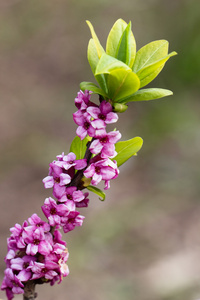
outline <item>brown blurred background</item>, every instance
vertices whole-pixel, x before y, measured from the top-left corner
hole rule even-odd
[[[169,60],[158,78],[150,86],[170,89],[174,91],[174,96],[146,103],[131,103],[127,112],[119,116],[118,129],[123,133],[123,140],[140,135],[144,140],[144,145],[138,156],[130,160],[121,170],[119,178],[112,182],[104,204],[92,195],[89,208],[81,211],[86,216],[84,226],[69,233],[65,236],[70,254],[69,264],[70,274],[60,285],[37,287],[38,299],[111,300],[197,300],[200,296],[200,131],[200,102],[199,95],[200,73],[200,0],[100,0],[71,1],[63,0],[0,0],[0,166],[1,215],[0,222],[1,239],[0,252],[1,281],[3,277],[4,264],[3,258],[6,254],[6,238],[10,234],[9,230],[16,222],[21,223],[35,212],[42,217],[41,208],[45,197],[51,196],[51,191],[43,188],[42,179],[48,174],[48,164],[63,151],[68,152],[70,144],[75,134],[76,126],[72,120],[72,114],[75,110],[74,101],[81,81],[94,81],[86,56],[87,46],[90,36],[85,20],[91,20],[101,41],[104,45],[110,28],[117,19],[131,20],[138,48],[156,39],[167,39],[170,43],[170,51],[176,50],[179,55]],[[1,291],[0,298],[6,300],[5,294]],[[15,299],[23,299],[20,295]]]

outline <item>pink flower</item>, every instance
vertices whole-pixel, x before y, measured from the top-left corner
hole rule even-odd
[[[8,300],[10,300],[13,298],[13,294],[20,294],[24,293],[23,286],[24,288],[24,286],[20,280],[18,278],[13,272],[11,268],[7,268],[4,272],[5,275],[2,283],[1,288],[2,290],[6,290],[6,292]]]
[[[56,184],[62,187],[70,183],[71,182],[71,178],[69,174],[63,172],[62,168],[64,164],[64,162],[61,163],[56,161],[53,161],[51,164],[50,162],[49,175],[43,179],[44,187],[47,188],[52,188]],[[58,165],[59,164],[61,165]]]
[[[54,270],[58,268],[58,267],[57,263],[50,261],[48,261],[44,263],[36,262],[35,261],[31,269],[33,273],[32,280],[44,277],[45,278],[52,281],[53,277],[57,276],[57,272]]]
[[[55,230],[54,232],[54,236],[53,240],[54,244],[58,243],[63,245],[66,246],[66,242],[63,240],[62,239],[62,235],[60,231],[59,230]]]
[[[89,197],[89,193],[87,192],[85,193],[84,194],[84,199],[83,200],[79,202],[75,202],[76,207],[88,207],[89,200],[88,195]]]
[[[12,270],[16,270],[20,271],[17,276],[18,279],[23,282],[27,281],[32,277],[32,273],[29,267],[30,263],[36,261],[36,257],[32,256],[28,256],[26,255],[22,257],[23,258],[17,257],[11,260],[11,266]]]
[[[81,139],[81,140],[85,138],[88,134],[91,137],[99,137],[105,130],[105,123],[103,120],[99,119],[93,119],[90,114],[86,113],[88,112],[83,113],[79,110],[73,114],[73,117],[74,121],[78,126],[76,133]]]
[[[119,131],[112,131],[107,134],[106,132],[100,137],[92,142],[89,148],[92,154],[98,154],[100,153],[102,158],[106,158],[110,157],[111,158],[115,156],[116,156],[115,145],[114,145],[121,137],[121,135]]]
[[[93,185],[97,185],[101,180],[105,180],[106,185],[105,188],[106,189],[110,188],[109,187],[109,181],[117,177],[119,172],[116,163],[107,158],[108,159],[103,159],[93,163],[84,171],[84,176],[88,178],[92,178],[91,183]]]
[[[63,218],[62,219],[63,231],[66,233],[73,230],[76,226],[82,226],[83,221],[85,217],[78,214],[80,214],[80,213],[76,211],[72,212],[70,212],[70,213],[67,217]]]
[[[116,113],[112,112],[112,105],[108,102],[104,100],[104,102],[103,100],[99,106],[100,107],[93,107],[91,106],[87,108],[87,112],[90,114],[93,119],[96,119],[103,120],[104,124],[105,127],[107,123],[108,124],[109,124],[117,122],[118,118],[118,116]]]
[[[76,107],[82,111],[85,111],[89,105],[94,105],[95,107],[95,104],[91,102],[90,101],[90,96],[92,92],[91,92],[87,90],[84,92],[80,90],[78,93],[76,98],[75,99],[75,103]]]
[[[71,202],[68,202],[68,205],[64,204],[57,204],[55,200],[50,197],[48,198],[46,198],[43,207],[42,205],[42,210],[45,215],[47,218],[51,226],[58,226],[59,227],[61,223],[61,217],[63,217],[69,214],[71,210],[75,210],[75,205],[72,200]]]
[[[70,200],[70,201],[79,202],[83,200],[84,198],[83,192],[79,190],[77,190],[77,187],[73,186],[69,187],[68,186],[65,190],[65,192],[62,198],[58,200],[61,202],[64,202]]]
[[[74,122],[78,125],[78,127],[76,131],[76,133],[81,139],[82,140],[88,135],[92,137],[96,136],[95,135],[95,129],[92,125],[90,121],[90,115],[88,119],[88,115],[87,113],[83,114],[80,110],[76,112],[73,115]]]
[[[49,232],[50,230],[50,225],[47,223],[41,220],[41,219],[37,214],[33,214],[29,219],[28,217],[28,220],[30,224],[30,225],[35,226],[35,230],[38,227],[43,227],[41,228],[45,231],[43,232]]]
[[[10,227],[11,235],[9,239],[8,237],[8,249],[11,249],[16,250],[25,248],[26,244],[25,245],[24,239],[22,235],[22,234],[24,230],[28,225],[28,222],[26,221],[25,220],[22,226],[19,224],[15,224],[15,226],[11,228]]]
[[[27,245],[26,250],[26,254],[34,256],[38,252],[43,255],[48,255],[52,249],[53,239],[52,241],[52,236],[50,232],[46,233],[44,233],[43,229],[40,227],[35,230],[34,230],[32,226],[30,226],[26,228],[23,233],[24,239]]]

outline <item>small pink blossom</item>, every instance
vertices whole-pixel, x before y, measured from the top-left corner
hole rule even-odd
[[[91,102],[90,101],[90,96],[92,92],[91,92],[87,90],[84,92],[80,90],[78,93],[76,98],[75,99],[75,103],[76,107],[82,111],[84,111],[88,108],[87,107],[92,105],[95,106],[95,104]]]
[[[49,233],[44,233],[44,232],[41,227],[40,227],[35,230],[32,229],[30,225],[29,227],[25,228],[27,229],[23,232],[24,239],[27,245],[26,250],[26,254],[34,256],[37,253],[39,253],[43,255],[48,255],[52,249],[53,240],[52,239],[52,235],[48,232]]]
[[[92,178],[91,183],[93,185],[97,185],[101,180],[105,180],[106,184],[105,189],[109,188],[108,180],[109,181],[117,177],[119,172],[117,166],[117,164],[109,159],[103,159],[93,163],[84,171],[84,176],[88,178]]]
[[[78,214],[80,214],[80,213],[76,211],[72,212],[67,216],[68,217],[62,218],[63,231],[66,233],[72,230],[77,226],[82,226],[83,221],[85,217]]]
[[[118,118],[118,116],[116,113],[112,112],[112,105],[108,102],[104,100],[100,103],[99,107],[94,107],[90,106],[87,108],[87,112],[90,114],[93,119],[96,119],[103,120],[104,124],[105,127],[107,123],[108,124],[109,124],[117,122]]]
[[[92,154],[100,154],[102,158],[106,158],[110,157],[111,158],[115,156],[116,156],[115,145],[114,145],[121,137],[121,135],[119,131],[113,131],[111,132],[102,134],[102,136],[92,142],[89,148]]]
[[[58,200],[61,202],[64,202],[70,200],[70,201],[79,202],[83,200],[84,198],[83,192],[79,190],[77,190],[77,187],[73,186],[69,187],[68,186],[65,190],[65,192],[62,198]]]
[[[46,198],[43,207],[42,205],[42,210],[48,220],[50,225],[53,226],[58,226],[59,227],[61,223],[61,217],[67,216],[70,212],[70,209],[71,207],[71,210],[75,210],[75,204],[74,204],[70,202],[70,207],[69,206],[64,204],[57,204],[55,200],[50,197],[48,198]],[[74,206],[71,206],[72,205]]]
[[[24,286],[20,280],[18,278],[13,272],[11,268],[7,268],[4,272],[5,275],[2,283],[1,288],[2,290],[6,290],[6,292],[8,300],[10,300],[13,298],[14,294],[20,294],[24,293],[23,286],[24,288]]]

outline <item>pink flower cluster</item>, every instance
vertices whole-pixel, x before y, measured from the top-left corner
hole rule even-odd
[[[90,94],[87,90],[84,94],[81,90],[75,100],[76,107],[78,108],[78,111],[73,114],[73,118],[78,127],[76,132],[78,136],[83,140],[88,134],[92,139],[89,149],[92,154],[95,155],[90,161],[89,165],[84,172],[84,176],[91,179],[91,185],[97,185],[101,180],[105,180],[105,189],[108,189],[110,186],[110,180],[116,178],[119,173],[116,162],[109,159],[112,158],[117,154],[115,150],[115,144],[121,137],[120,131],[112,131],[107,134],[106,129],[107,124],[115,123],[118,119],[118,115],[112,111],[112,105],[108,102],[103,100],[98,107],[95,103],[90,101]]]
[[[23,293],[26,282],[33,279],[37,283],[49,282],[52,285],[56,282],[60,283],[63,277],[67,276],[69,272],[67,265],[68,253],[65,242],[61,238],[62,236],[59,230],[62,229],[66,233],[72,230],[77,226],[81,226],[83,222],[84,218],[76,208],[87,207],[89,202],[88,193],[83,192],[84,187],[81,183],[84,178],[88,178],[88,182],[95,186],[101,181],[105,181],[105,189],[110,188],[110,180],[116,178],[119,173],[116,161],[111,159],[117,154],[115,150],[115,144],[121,137],[119,131],[106,132],[106,125],[117,122],[118,116],[112,110],[112,105],[106,101],[102,101],[99,106],[90,101],[90,92],[87,90],[84,94],[81,90],[75,100],[75,104],[78,109],[73,115],[73,118],[78,127],[76,132],[82,141],[88,135],[90,140],[84,159],[76,159],[76,155],[72,152],[66,155],[63,153],[57,156],[57,159],[50,163],[48,176],[43,179],[44,187],[53,189],[53,196],[56,200],[50,197],[45,199],[42,210],[48,222],[44,222],[35,214],[21,225],[17,224],[11,229],[11,235],[8,239],[8,252],[5,259],[6,265],[5,276],[2,284],[1,289],[6,291],[8,299],[11,300],[14,294]]]
[[[30,280],[38,280],[38,283],[48,282],[52,285],[57,281],[60,283],[63,277],[67,276],[69,273],[68,267],[66,263],[68,259],[68,252],[66,246],[66,242],[62,240],[62,235],[57,229],[52,236],[50,229],[51,228],[49,224],[43,221],[34,213],[28,220],[30,222],[24,221],[23,225],[15,224],[15,226],[10,229],[12,235],[7,239],[8,248],[8,252],[5,258],[6,267],[5,274],[1,289],[6,291],[7,297],[9,300],[13,298],[14,294],[20,294],[24,292],[24,283]]]

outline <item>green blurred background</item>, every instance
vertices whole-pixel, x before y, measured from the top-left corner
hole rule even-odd
[[[70,257],[69,261],[70,275],[59,285],[52,287],[45,285],[37,287],[38,299],[111,300],[197,300],[200,296],[200,144],[200,106],[199,95],[200,73],[200,0],[100,0],[73,1],[69,0],[0,0],[0,7],[0,165],[1,214],[0,223],[1,239],[0,254],[1,280],[3,276],[4,265],[3,258],[6,254],[6,237],[10,235],[9,230],[16,222],[21,223],[34,213],[38,213],[42,218],[41,207],[45,198],[51,195],[51,191],[43,188],[42,179],[47,175],[49,162],[63,151],[68,152],[70,144],[75,134],[76,126],[72,121],[72,114],[75,110],[74,101],[81,81],[94,81],[85,55],[90,35],[85,20],[91,21],[103,45],[111,27],[118,18],[131,21],[137,44],[137,49],[151,41],[159,39],[167,39],[170,43],[170,51],[177,50],[178,56],[171,58],[158,78],[150,86],[172,89],[175,95],[171,97],[144,103],[130,103],[128,111],[121,115],[117,126],[123,135],[123,140],[139,135],[145,140],[142,150],[121,169],[119,178],[112,182],[104,204],[91,194],[90,208],[80,211],[86,218],[83,226],[66,235]],[[1,291],[0,298],[6,300],[5,294]],[[15,299],[23,299],[20,295]]]

